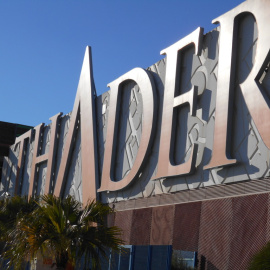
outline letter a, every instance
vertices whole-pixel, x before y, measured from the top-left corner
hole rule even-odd
[[[98,174],[97,163],[96,144],[95,103],[95,88],[93,80],[91,53],[91,48],[87,46],[82,68],[74,105],[70,121],[69,129],[64,147],[60,166],[54,190],[54,194],[57,196],[61,196],[64,190],[68,169],[68,165],[70,162],[72,150],[72,145],[74,141],[75,131],[78,121],[80,118],[81,138],[82,171],[82,196],[83,204],[86,204],[89,199],[96,199],[96,194]]]

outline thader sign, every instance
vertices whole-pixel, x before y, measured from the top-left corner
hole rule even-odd
[[[155,120],[157,107],[155,83],[150,73],[142,68],[135,68],[109,84],[110,90],[110,102],[103,168],[101,178],[98,174],[98,165],[95,105],[95,91],[93,79],[91,56],[91,50],[87,46],[69,128],[65,143],[57,178],[54,185],[54,194],[60,196],[63,192],[67,170],[71,157],[77,123],[80,122],[81,134],[82,169],[82,194],[84,203],[90,198],[96,198],[97,192],[114,191],[126,188],[140,173],[148,158],[156,132]],[[257,42],[257,46],[255,62],[251,71],[244,81],[240,85],[241,91],[251,116],[266,146],[270,149],[270,121],[269,98],[264,94],[260,80],[269,62],[270,34],[267,21],[269,21],[270,5],[269,1],[263,0],[248,0],[232,10],[212,21],[220,24],[219,51],[215,120],[212,155],[210,162],[203,168],[206,169],[235,164],[238,160],[231,158],[229,148],[230,137],[229,118],[232,108],[232,86],[233,82],[236,36],[236,27],[241,16],[248,13],[253,15],[256,21],[259,35]],[[166,68],[164,88],[164,96],[162,112],[161,133],[159,145],[159,155],[156,175],[151,180],[182,175],[192,174],[195,168],[198,147],[194,142],[190,157],[183,163],[176,165],[172,164],[170,160],[173,114],[173,109],[188,104],[190,109],[190,114],[194,115],[196,101],[198,97],[197,87],[193,86],[191,90],[183,94],[177,95],[175,89],[179,86],[180,60],[179,53],[190,45],[194,46],[196,55],[200,55],[202,50],[203,29],[199,28],[190,34],[169,47],[161,51],[161,55],[166,55]],[[113,156],[117,139],[116,130],[118,119],[118,113],[119,97],[124,83],[131,80],[140,87],[143,103],[142,133],[138,151],[135,161],[129,173],[119,181],[115,181],[112,176],[113,164]],[[48,154],[38,155],[42,125],[35,127],[35,140],[28,196],[33,196],[33,188],[37,166],[43,162],[47,162],[47,169],[45,189],[45,193],[49,193],[55,160],[56,136],[60,113],[51,118],[51,140]],[[18,160],[17,171],[17,178],[15,186],[15,195],[18,191],[20,170],[22,163],[24,144],[31,134],[31,130],[17,139],[16,143],[21,144]],[[99,187],[99,177],[102,181]]]

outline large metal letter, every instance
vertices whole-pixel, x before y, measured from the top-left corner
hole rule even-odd
[[[20,175],[21,169],[23,165],[23,153],[25,146],[25,141],[30,138],[33,132],[33,130],[31,129],[19,137],[15,139],[15,144],[20,143],[20,147],[18,161],[17,165],[16,180],[14,191],[14,195],[20,195],[19,187],[20,183]]]
[[[86,50],[75,100],[70,122],[69,129],[66,140],[59,170],[54,191],[55,196],[61,196],[65,185],[64,181],[66,178],[68,170],[67,168],[70,161],[72,150],[72,145],[74,142],[75,129],[79,119],[80,119],[81,135],[81,144],[82,166],[82,188],[83,204],[86,204],[89,199],[96,199],[96,194],[98,174],[96,149],[97,145],[96,143],[95,114],[95,88],[93,80],[91,53],[91,48],[87,46]]]
[[[248,0],[237,7],[221,16],[213,21],[215,23],[219,22],[221,26],[219,54],[219,62],[217,84],[217,89],[214,136],[214,142],[211,160],[205,169],[236,163],[236,159],[230,159],[229,154],[226,152],[229,108],[229,95],[232,82],[231,77],[232,69],[232,56],[235,18],[240,14],[246,12],[252,13],[256,19],[259,36],[257,44],[257,52],[254,66],[246,80],[240,86],[242,92],[248,108],[254,122],[266,146],[270,149],[270,121],[269,98],[263,95],[262,85],[260,85],[259,80],[269,59],[269,53],[270,35],[268,23],[266,23],[269,19],[270,9],[270,5],[269,1],[259,0]]]
[[[166,67],[166,71],[164,95],[163,108],[161,132],[159,156],[157,174],[152,178],[155,179],[165,177],[187,174],[191,172],[196,156],[196,146],[193,146],[190,158],[187,162],[173,166],[170,161],[171,135],[172,131],[173,109],[186,103],[189,103],[191,115],[194,115],[196,108],[193,107],[195,97],[194,90],[194,85],[190,91],[175,97],[175,89],[177,86],[177,76],[178,56],[178,52],[185,47],[191,44],[195,44],[195,52],[197,55],[200,53],[202,37],[203,37],[203,28],[199,28],[190,34],[161,52],[161,54],[167,54]]]
[[[41,130],[42,129],[44,128],[44,124],[41,124],[36,127],[35,128],[36,133],[35,134],[35,143],[33,151],[33,155],[31,171],[28,196],[30,198],[33,194],[33,188],[34,184],[37,165],[43,162],[47,161],[47,168],[44,193],[47,194],[49,193],[50,182],[52,177],[53,170],[52,169],[54,163],[55,157],[55,145],[57,133],[57,125],[59,118],[62,114],[63,113],[60,113],[49,119],[52,121],[51,130],[51,137],[49,151],[47,154],[42,155],[38,155],[39,153],[40,138]]]
[[[154,101],[155,88],[153,80],[145,70],[140,68],[136,68],[123,75],[119,78],[108,85],[111,89],[108,125],[105,149],[101,188],[97,191],[114,191],[122,189],[130,184],[135,177],[140,173],[140,168],[146,158],[146,154],[149,149],[149,144],[153,134]],[[112,176],[112,169],[113,145],[117,139],[116,137],[115,124],[117,117],[117,102],[120,88],[122,83],[128,80],[132,80],[136,82],[141,90],[143,101],[143,119],[141,140],[136,158],[132,168],[128,174],[121,180],[117,182],[113,181]]]

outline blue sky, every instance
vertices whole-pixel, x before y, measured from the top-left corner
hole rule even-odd
[[[59,112],[67,113],[72,110],[86,45],[92,46],[94,78],[98,96],[108,90],[107,84],[116,79],[123,74],[136,67],[146,68],[161,59],[160,51],[176,42],[200,26],[204,28],[206,33],[216,27],[210,23],[215,18],[243,2],[242,0],[228,0],[224,1],[210,0],[125,0],[18,0],[0,1],[0,87],[1,91],[0,106],[0,121],[17,123],[35,126],[43,122],[49,124],[49,118]]]

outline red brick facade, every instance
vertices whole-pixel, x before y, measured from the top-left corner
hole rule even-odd
[[[123,237],[126,244],[139,245],[173,245],[173,249],[179,250],[198,251],[199,269],[236,269],[234,270],[246,269],[251,257],[264,246],[269,239],[269,224],[270,212],[269,201],[270,193],[261,193],[258,194],[216,199],[163,206],[121,211],[117,211],[114,217],[114,224],[123,229]],[[112,226],[113,221],[112,216],[110,222]]]

